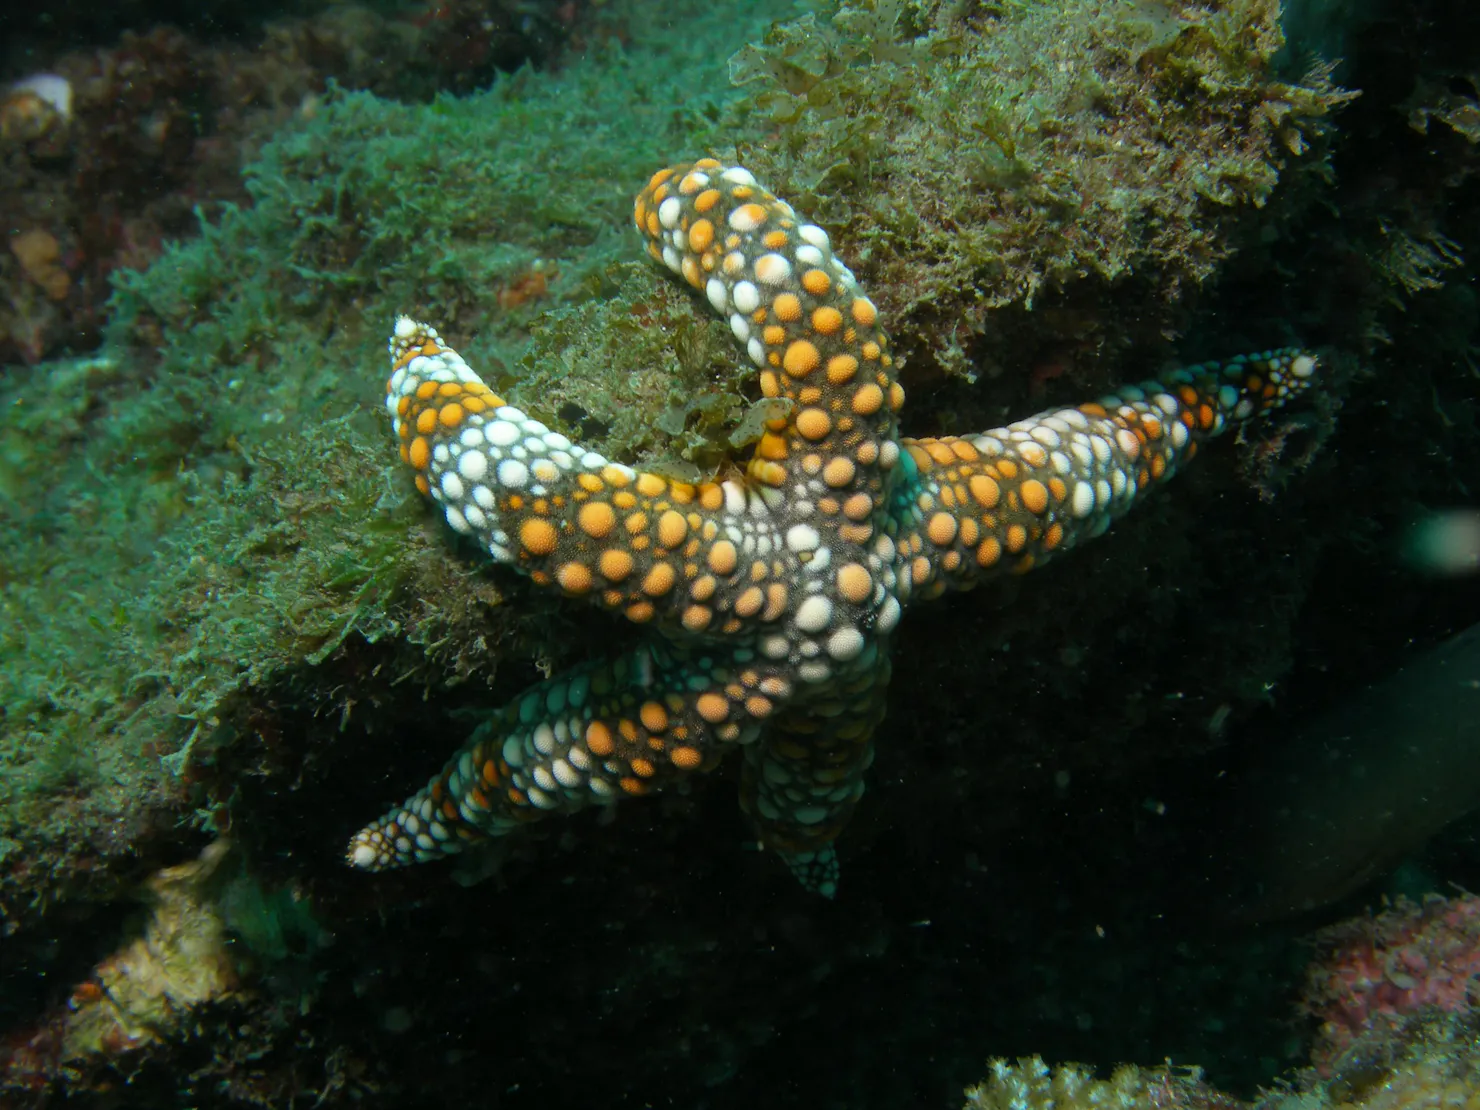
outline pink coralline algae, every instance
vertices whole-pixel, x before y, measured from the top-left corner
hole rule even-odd
[[[1321,955],[1309,970],[1303,1006],[1320,1024],[1311,1059],[1324,1074],[1359,1038],[1370,1031],[1396,1030],[1410,1018],[1434,1010],[1452,1013],[1469,1012],[1480,998],[1480,897],[1466,894],[1455,898],[1427,897],[1421,906],[1405,900],[1375,916],[1344,922],[1323,931],[1316,938]]]

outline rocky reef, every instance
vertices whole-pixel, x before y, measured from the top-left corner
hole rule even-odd
[[[1480,617],[1480,581],[1415,572],[1401,538],[1437,510],[1473,504],[1480,463],[1472,270],[1477,229],[1474,16],[1459,5],[1368,5],[1343,31],[1339,69],[1323,38],[1283,43],[1279,6],[1264,0],[1046,4],[883,0],[737,5],[608,3],[465,4],[263,12],[227,38],[140,21],[98,42],[61,29],[11,66],[0,122],[8,244],[0,262],[0,964],[0,1102],[227,1106],[597,1101],[601,1105],[955,1105],[993,1057],[1007,1059],[970,1096],[980,1107],[1119,1098],[1123,1106],[1466,1107],[1475,1069],[1469,1004],[1358,1030],[1338,1047],[1293,1008],[1312,956],[1303,939],[1388,892],[1477,883],[1473,831],[1461,824],[1382,887],[1257,928],[1210,892],[1197,818],[1300,717],[1319,713]],[[658,166],[711,153],[744,163],[828,230],[893,331],[918,434],[966,433],[1203,358],[1306,341],[1335,369],[1318,402],[1205,457],[1130,527],[1064,563],[919,616],[896,659],[886,735],[844,853],[849,882],[838,904],[813,902],[751,852],[726,779],[513,839],[458,867],[369,878],[341,866],[345,837],[541,674],[632,643],[630,630],[546,599],[457,543],[403,479],[382,411],[385,337],[399,312],[431,319],[514,405],[609,457],[691,482],[724,473],[773,418],[730,336],[636,253],[631,199]],[[1419,927],[1401,907],[1362,935]]]

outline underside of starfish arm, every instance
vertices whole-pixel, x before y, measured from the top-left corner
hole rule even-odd
[[[792,683],[758,661],[748,649],[693,653],[652,644],[610,661],[585,665],[530,689],[480,726],[426,787],[354,835],[347,849],[347,862],[367,870],[386,870],[454,854],[470,843],[498,836],[542,817],[656,792],[686,774],[713,769],[727,744],[753,741],[762,724],[792,696]]]
[[[1049,411],[976,436],[903,441],[904,452],[884,528],[896,543],[898,575],[917,596],[929,598],[949,588],[966,588],[993,572],[1023,573],[1105,531],[1155,487],[1170,479],[1207,441],[1237,425],[1284,405],[1310,388],[1320,367],[1316,355],[1299,349],[1283,349],[1175,370],[1157,380],[1122,388],[1097,402]]]

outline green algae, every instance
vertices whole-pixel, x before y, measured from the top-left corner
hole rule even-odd
[[[600,441],[625,461],[640,461],[645,467],[688,482],[714,475],[732,454],[731,432],[759,410],[752,371],[735,358],[733,337],[725,323],[697,311],[689,291],[672,282],[654,283],[649,262],[617,263],[601,276],[601,291],[583,303],[551,310],[533,329],[533,341],[515,372],[497,383],[514,402],[546,422],[587,442]]]
[[[1000,371],[1002,350],[982,341],[989,313],[1012,305],[1026,309],[1075,285],[1106,290],[1134,276],[1158,299],[1172,301],[1211,276],[1237,245],[1235,213],[1264,203],[1289,164],[1321,164],[1315,151],[1325,115],[1345,98],[1316,70],[1299,85],[1275,81],[1272,64],[1283,43],[1276,0],[1087,0],[969,4],[899,0],[852,0],[774,29],[731,59],[732,76],[753,92],[739,107],[745,125],[771,122],[769,141],[741,153],[761,180],[786,182],[790,201],[829,228],[875,293],[919,371],[973,376]],[[1076,339],[1085,327],[1066,321],[1064,331]]]
[[[245,173],[252,204],[229,210],[143,271],[118,277],[104,357],[39,367],[11,378],[0,401],[8,415],[0,451],[0,855],[9,865],[0,886],[0,918],[27,918],[55,900],[113,898],[148,848],[193,808],[202,829],[222,823],[234,789],[211,770],[230,748],[266,751],[272,705],[289,700],[333,721],[398,683],[441,687],[493,671],[502,654],[548,655],[527,622],[505,616],[498,577],[458,552],[404,479],[381,414],[385,335],[401,311],[428,318],[493,378],[527,360],[531,324],[552,302],[577,307],[603,291],[601,276],[615,260],[632,258],[631,196],[656,168],[689,152],[731,96],[722,58],[765,25],[760,4],[749,22],[683,2],[670,8],[687,32],[676,37],[609,4],[606,18],[632,29],[554,74],[520,71],[474,96],[413,106],[335,90],[269,143]],[[667,423],[692,437],[744,412],[744,397],[723,390]],[[510,295],[530,273],[552,274],[543,296]],[[665,279],[651,268],[630,280],[661,290]],[[712,366],[717,345],[692,331]]]
[[[501,578],[456,550],[399,473],[378,410],[386,331],[401,311],[427,319],[514,400],[608,455],[688,479],[718,473],[769,417],[724,331],[682,288],[634,258],[630,198],[655,167],[704,152],[739,158],[831,230],[892,316],[903,349],[963,376],[991,359],[973,346],[993,305],[1024,303],[1076,279],[1108,284],[1133,271],[1167,291],[1204,278],[1231,248],[1223,211],[1260,203],[1334,92],[1270,83],[1265,63],[1278,44],[1272,4],[1259,0],[1167,5],[955,5],[879,1],[830,7],[763,32],[767,9],[755,6],[748,23],[696,3],[669,5],[670,24],[631,18],[628,46],[609,43],[553,75],[521,71],[479,94],[413,106],[335,90],[269,143],[245,173],[251,205],[230,209],[146,269],[118,278],[106,358],[33,371],[3,398],[14,418],[0,442],[6,629],[0,644],[0,848],[54,858],[111,820],[124,832],[99,851],[118,860],[150,809],[173,815],[189,791],[207,824],[231,789],[190,771],[250,734],[249,711],[285,690],[331,719],[382,687],[408,682],[439,687],[489,673],[506,653],[559,654],[502,608]],[[318,676],[321,665],[375,644],[388,653],[343,689]]]

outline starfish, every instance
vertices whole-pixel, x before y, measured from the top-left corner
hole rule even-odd
[[[587,663],[532,688],[486,720],[425,788],[352,837],[346,859],[354,866],[375,871],[438,858],[540,818],[647,794],[716,766],[733,748],[742,752],[741,802],[765,847],[777,851],[806,888],[831,898],[840,877],[834,842],[858,804],[885,703],[893,635],[908,604],[970,587],[991,574],[1025,572],[1105,530],[1221,431],[1287,403],[1313,383],[1319,363],[1312,353],[1290,348],[1185,368],[1087,404],[1054,410],[978,435],[919,440],[900,437],[896,421],[905,399],[878,312],[821,228],[804,220],[742,168],[707,159],[658,171],[635,201],[635,222],[651,257],[690,284],[725,319],[759,372],[761,391],[777,405],[742,475],[695,485],[636,470],[578,446],[499,398],[432,327],[403,316],[394,325],[387,399],[403,459],[454,530],[472,535],[493,558],[570,597],[586,598],[655,631],[641,646],[615,659]]]

